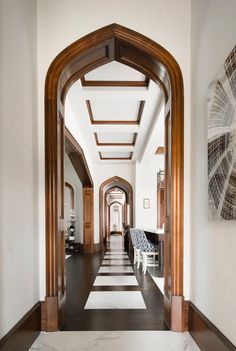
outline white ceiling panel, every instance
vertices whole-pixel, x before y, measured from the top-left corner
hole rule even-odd
[[[139,110],[140,106],[140,101],[129,101],[125,100],[123,101],[104,101],[92,100],[90,102],[92,110],[94,120],[137,120]]]
[[[126,125],[116,125],[108,124],[98,125],[100,124],[93,125],[89,122],[89,118],[86,116],[87,117],[86,120],[87,123],[90,123],[90,127],[93,132],[102,133],[104,132],[109,133],[113,133],[117,131],[117,133],[138,133],[140,130],[140,125],[136,124]]]
[[[97,150],[101,152],[114,152],[118,153],[123,152],[133,152],[135,150],[135,146],[131,145],[127,146],[128,145],[118,145],[110,146],[104,145],[106,146],[97,146]]]
[[[150,95],[149,92],[149,88],[143,87],[82,87],[81,85],[80,94],[84,100],[92,100],[109,101],[107,100],[114,101],[118,101],[125,100],[129,102],[140,100],[145,100],[149,99]]]
[[[102,159],[103,158],[128,158],[126,159],[130,158],[131,154],[130,152],[101,152]]]
[[[134,139],[134,133],[97,133],[97,135],[99,143],[133,143]]]
[[[123,64],[114,61],[112,62],[104,65],[96,69],[85,75],[85,79],[88,80],[98,80],[107,81],[105,80],[114,81],[143,81],[145,80],[145,76],[141,73]]]

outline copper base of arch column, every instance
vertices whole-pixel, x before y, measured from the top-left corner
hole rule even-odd
[[[134,31],[116,24],[111,24],[92,33],[80,39],[69,46],[56,57],[48,70],[45,87],[45,155],[46,219],[46,300],[58,299],[58,310],[51,313],[46,313],[46,325],[51,326],[56,330],[60,328],[60,318],[56,320],[57,316],[61,316],[61,283],[63,279],[63,271],[60,266],[60,258],[63,254],[60,247],[62,222],[61,213],[64,205],[61,183],[64,190],[64,178],[62,162],[62,158],[64,131],[64,104],[67,92],[73,83],[90,71],[102,65],[115,60],[139,71],[159,85],[165,98],[166,108],[166,115],[169,140],[165,149],[166,167],[166,189],[169,194],[168,200],[165,204],[166,221],[165,228],[168,240],[168,253],[165,249],[165,259],[169,264],[165,271],[166,275],[165,292],[165,311],[166,321],[172,330],[183,331],[183,315],[181,305],[183,298],[183,218],[184,144],[184,94],[182,73],[178,64],[170,53],[154,41]],[[54,318],[55,324],[51,323]]]
[[[165,321],[170,321],[170,329],[173,331],[177,332],[181,332],[186,330],[185,322],[186,316],[185,304],[184,297],[182,296],[172,296],[171,299],[171,303],[169,300],[165,295],[164,298],[164,317]]]

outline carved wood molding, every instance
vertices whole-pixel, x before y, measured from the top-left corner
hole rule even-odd
[[[81,78],[81,82],[82,86],[97,87],[148,87],[149,85],[149,81],[150,81],[148,77],[144,78],[146,79],[142,81],[121,81],[115,80],[117,81],[111,80],[87,80],[84,76],[82,77]]]
[[[93,187],[93,180],[91,175],[89,169],[83,150],[74,137],[66,127],[65,130],[65,148],[66,152],[68,155],[83,186],[89,186]]]

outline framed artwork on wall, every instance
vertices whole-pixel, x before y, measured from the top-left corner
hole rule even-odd
[[[236,45],[225,61],[217,77],[211,84],[208,91],[208,107],[207,111],[208,115],[208,190],[209,218],[219,220],[236,220]]]
[[[150,199],[149,198],[145,198],[144,200],[143,198],[143,208],[145,209],[149,209],[150,207]]]

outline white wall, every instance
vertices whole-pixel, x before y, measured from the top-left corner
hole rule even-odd
[[[164,170],[164,155],[156,155],[146,162],[138,163],[136,164],[135,173],[135,200],[136,204],[135,209],[135,227],[139,228],[150,229],[157,229],[157,173],[160,169]],[[143,206],[143,200],[146,198],[150,199],[150,208],[146,210]]]
[[[75,226],[76,230],[75,231],[75,235],[76,241],[80,242],[78,243],[83,243],[83,187],[81,182],[68,156],[65,153],[65,171],[64,169],[65,177],[65,182],[67,182],[72,185],[74,189],[75,209],[75,217],[76,221]]]
[[[0,338],[8,332],[39,299],[38,234],[37,172],[37,79],[37,37],[36,28],[37,24],[36,1],[32,0],[0,0],[0,51],[1,59],[0,74],[1,78],[0,93],[0,195],[0,298]]]
[[[70,0],[40,0],[38,3],[38,47],[39,53],[38,57],[39,81],[38,88],[39,106],[38,104],[39,117],[39,121],[40,179],[40,193],[44,195],[44,164],[43,160],[44,140],[44,103],[43,99],[45,78],[48,67],[58,53],[74,41],[92,31],[114,22],[126,26],[139,32],[149,37],[162,45],[173,54],[180,65],[183,73],[185,88],[185,188],[185,236],[186,240],[185,263],[185,297],[189,297],[188,287],[189,273],[186,267],[189,267],[188,244],[190,209],[189,202],[190,190],[189,192],[190,152],[190,60],[190,0],[180,0],[176,1],[170,0],[149,0],[145,1],[139,0],[121,0],[116,2],[108,0],[94,1]],[[43,195],[41,195],[40,202],[40,222],[44,224],[44,208]],[[41,244],[41,258],[44,254],[44,225],[39,229],[42,234]],[[95,212],[95,240],[98,240],[98,219]],[[42,281],[45,268],[41,261],[41,265]],[[45,288],[42,284],[41,295],[43,297]],[[97,198],[95,196],[95,206],[99,206],[96,202]]]
[[[235,277],[236,267],[236,221],[218,221],[208,220],[207,160],[207,126],[206,97],[208,86],[216,76],[224,61],[236,43],[236,23],[235,19],[236,7],[236,0],[200,0],[192,2],[192,133],[191,192],[192,198],[191,237],[191,301],[236,345],[236,325],[235,321],[236,309],[235,299],[236,287],[236,281]]]

